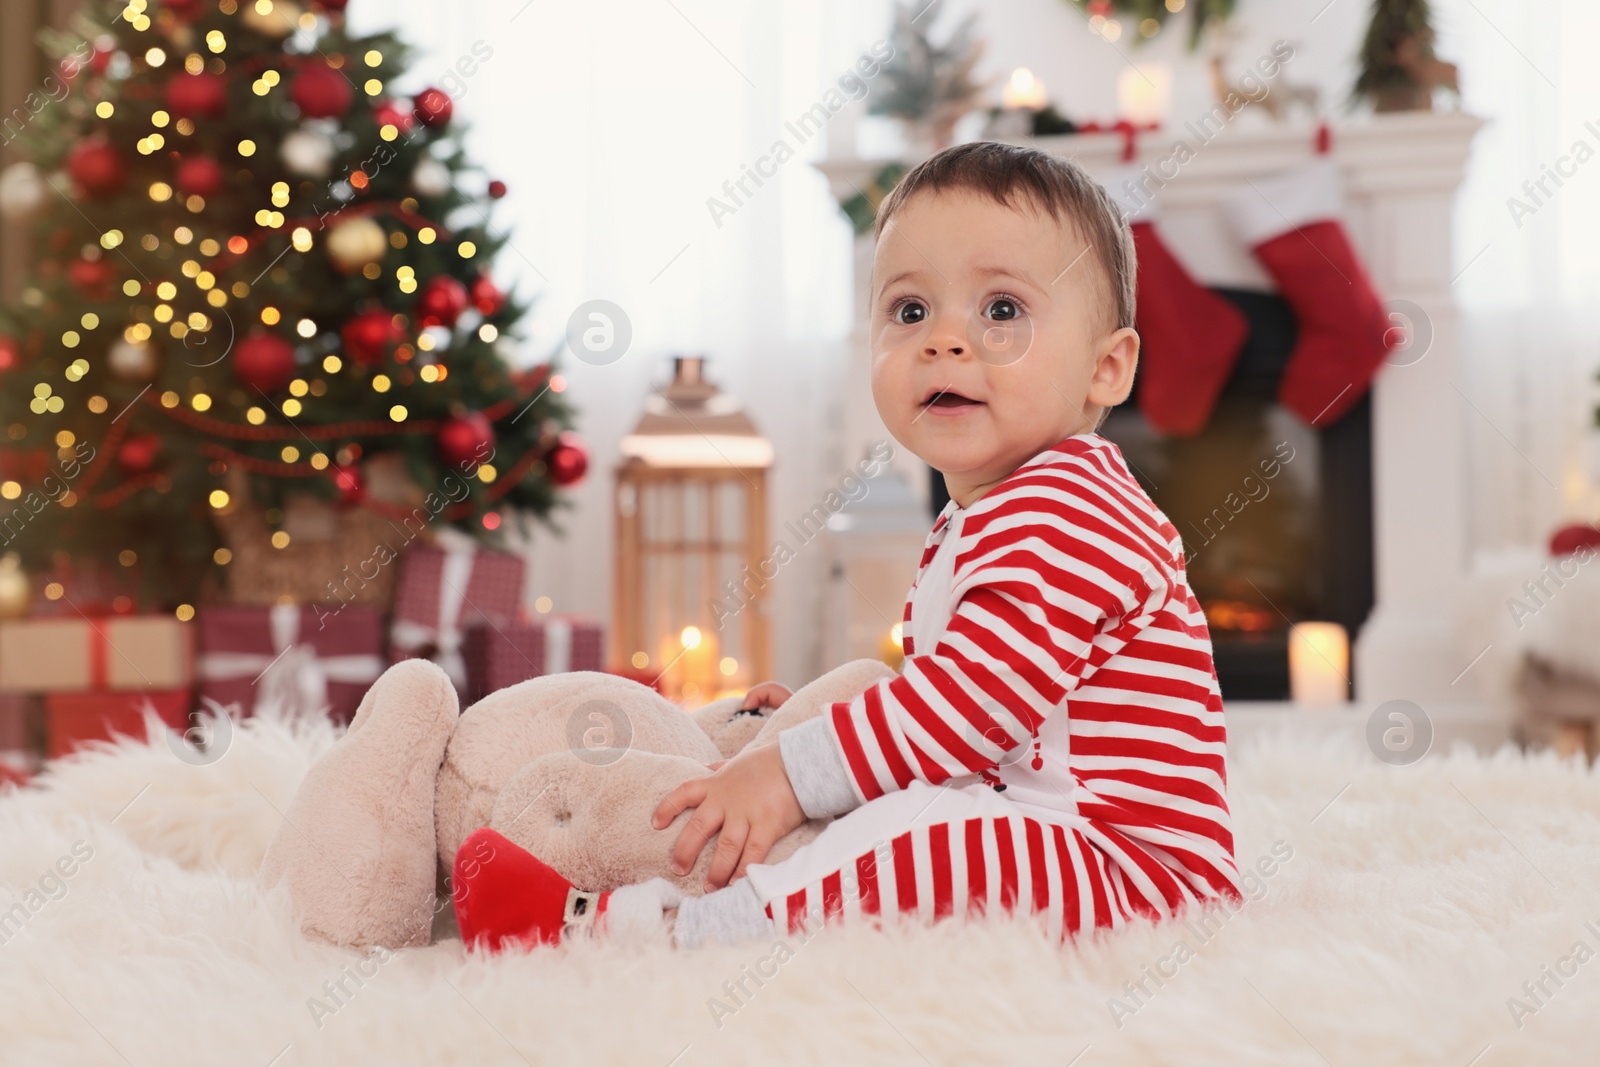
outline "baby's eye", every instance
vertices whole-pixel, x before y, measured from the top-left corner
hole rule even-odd
[[[1007,321],[1017,318],[1020,312],[1015,302],[1008,298],[1001,297],[991,301],[987,308],[988,317],[997,321]]]
[[[903,324],[918,324],[925,320],[928,313],[925,306],[915,300],[909,300],[898,305],[891,314],[893,321]]]

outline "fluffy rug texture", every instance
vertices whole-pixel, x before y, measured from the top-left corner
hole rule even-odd
[[[285,897],[257,892],[252,877],[302,775],[337,736],[329,724],[267,715],[243,722],[218,760],[199,766],[177,758],[159,731],[58,762],[33,787],[0,795],[0,936],[0,1064],[573,1064],[1049,1064],[1494,1065],[1593,1062],[1600,1028],[1600,781],[1583,763],[1504,750],[1487,759],[1463,749],[1392,768],[1345,742],[1262,741],[1230,754],[1230,786],[1241,866],[1256,868],[1249,901],[1235,913],[1136,928],[1052,947],[1024,920],[824,930],[809,937],[690,952],[586,944],[480,959],[449,937],[426,948],[362,954],[304,940]]]

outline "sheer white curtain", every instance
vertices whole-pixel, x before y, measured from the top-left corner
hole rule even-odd
[[[1592,412],[1598,399],[1593,377],[1600,362],[1600,75],[1593,48],[1600,35],[1600,7],[1589,0],[1552,0],[1534,5],[1516,0],[1441,0],[1435,4],[1440,55],[1460,64],[1464,109],[1490,120],[1477,136],[1457,212],[1455,286],[1464,331],[1463,416],[1472,453],[1472,541],[1480,551],[1539,546],[1561,521],[1600,519]]]
[[[581,413],[578,427],[592,447],[591,474],[560,521],[565,538],[542,531],[531,548],[530,596],[549,595],[557,609],[609,617],[611,605],[612,477],[620,437],[631,428],[651,383],[665,381],[672,352],[704,352],[709,375],[742,399],[777,450],[769,514],[774,531],[818,500],[844,459],[832,453],[843,339],[849,330],[851,234],[822,177],[806,161],[825,155],[827,135],[814,136],[719,227],[706,204],[785,134],[784,121],[809,109],[887,26],[887,8],[875,0],[589,0],[576,4],[515,0],[451,4],[423,0],[357,1],[350,12],[357,28],[397,27],[424,54],[400,92],[438,83],[456,95],[456,115],[471,126],[470,155],[511,190],[493,215],[514,241],[495,266],[496,277],[539,299],[517,358],[533,364],[561,344],[569,314],[584,301],[603,297],[623,308],[633,324],[632,346],[619,362],[598,368],[562,355],[569,395]],[[777,677],[795,684],[816,668],[815,603],[821,561],[812,550],[788,565],[773,585]],[[493,51],[471,76],[446,83],[449,70],[476,47]]]

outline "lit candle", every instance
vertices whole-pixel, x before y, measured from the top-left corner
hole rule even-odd
[[[1046,106],[1048,100],[1045,86],[1028,68],[1018,67],[1011,75],[1002,95],[1002,103],[1005,108],[1024,108],[1039,110]]]
[[[1349,698],[1349,648],[1347,632],[1341,624],[1326,622],[1305,622],[1291,625],[1289,636],[1289,663],[1292,700],[1297,704],[1309,706],[1323,706],[1346,703]]]
[[[1158,125],[1164,121],[1169,110],[1172,74],[1169,68],[1161,63],[1123,69],[1118,80],[1118,98],[1121,117],[1138,126]]]

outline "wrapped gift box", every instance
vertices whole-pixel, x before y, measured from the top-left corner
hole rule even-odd
[[[460,689],[468,684],[461,648],[466,630],[477,623],[504,626],[518,617],[524,581],[524,562],[520,556],[462,545],[448,548],[418,546],[405,554],[397,580],[391,634],[391,661],[420,656],[432,659],[443,666]]]
[[[364,694],[383,671],[384,620],[380,608],[363,605],[280,604],[271,606],[220,606],[203,608],[198,617],[199,649],[197,668],[200,696],[224,706],[238,706],[241,715],[251,713],[259,701],[269,700],[286,709],[310,713],[325,710],[336,720],[348,722]]]
[[[180,734],[187,730],[192,694],[188,689],[171,691],[51,693],[45,700],[47,747],[47,757],[53,759],[66,755],[89,741],[110,739],[114,733],[142,739],[146,736],[144,726],[144,709],[152,706],[163,723]]]
[[[97,690],[174,690],[188,686],[193,679],[192,627],[168,615],[132,615],[124,616],[23,619],[0,623],[0,692],[39,693]]]
[[[32,702],[29,697],[19,694],[0,694],[0,752],[15,753],[27,753],[36,751],[32,730],[30,710]]]
[[[468,627],[463,642],[463,656],[467,677],[463,695],[467,702],[474,702],[497,690],[530,678],[570,671],[602,671],[603,634],[598,622],[580,616],[545,616],[535,621],[512,622],[496,625],[480,623]]]

